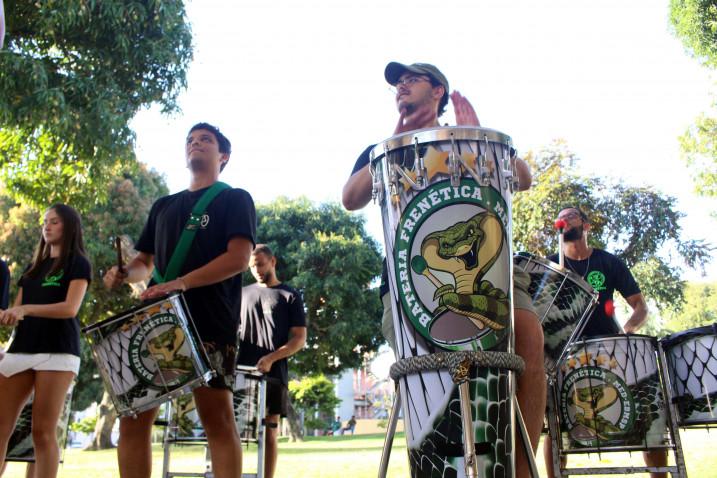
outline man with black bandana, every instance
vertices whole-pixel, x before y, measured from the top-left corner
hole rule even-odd
[[[637,283],[625,263],[616,256],[603,250],[589,246],[587,240],[591,225],[587,214],[578,207],[571,206],[561,209],[557,219],[565,221],[566,225],[563,241],[564,266],[587,281],[599,294],[598,304],[588,319],[580,337],[585,339],[623,333],[636,333],[647,321],[648,307]],[[617,289],[632,309],[632,315],[621,329],[614,316],[613,294]],[[667,451],[660,450],[643,452],[645,463],[649,466],[667,466]],[[554,476],[552,460],[552,440],[546,439],[544,445],[544,456],[549,478]],[[651,478],[667,477],[666,473],[650,473]],[[557,264],[559,257],[556,253],[547,258]]]

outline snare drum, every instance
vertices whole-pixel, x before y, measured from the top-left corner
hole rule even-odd
[[[83,329],[92,347],[93,354],[104,381],[105,387],[112,398],[117,411],[122,416],[133,415],[155,407],[167,400],[208,382],[213,373],[208,367],[208,359],[181,294],[175,294],[150,302]]]
[[[561,424],[563,448],[566,452],[617,451],[644,450],[663,447],[668,444],[667,415],[664,401],[656,352],[657,344],[655,337],[639,335],[616,335],[580,341],[573,344],[557,372],[557,383],[558,411]]]
[[[9,439],[6,458],[6,461],[17,462],[35,462],[35,457],[32,436],[32,417],[33,395],[31,395],[28,401],[23,408],[18,418],[12,434]],[[65,401],[63,405],[63,409],[57,424],[57,441],[62,455],[66,445],[67,440],[69,419],[71,414],[71,406],[73,386],[72,384],[67,392]]]
[[[495,350],[511,352],[512,310],[511,196],[514,175],[510,160],[511,141],[508,136],[492,130],[468,127],[424,129],[396,136],[379,144],[372,150],[370,168],[373,179],[373,196],[381,205],[398,360],[443,351]],[[406,375],[399,380],[412,477],[465,476],[463,437],[458,389],[446,369]],[[479,472],[483,476],[513,476],[513,438],[510,373],[496,368],[482,368],[471,373],[470,396]]]
[[[599,294],[577,274],[543,258],[522,251],[514,257],[514,265],[530,275],[530,283],[528,291],[544,332],[544,356],[546,373],[551,376],[567,351],[568,345],[578,337],[598,301]]]
[[[679,425],[685,427],[717,424],[717,324],[675,333],[661,340],[661,345],[665,353],[667,370],[671,388],[673,402],[676,403],[679,417]]]
[[[264,406],[265,400],[263,396],[265,380],[263,374],[253,367],[238,365],[233,393],[234,412],[237,429],[242,440],[246,442],[257,442],[259,438],[260,428],[265,412]],[[192,395],[188,394],[179,397],[172,401],[168,433],[168,442],[206,442],[206,436]]]

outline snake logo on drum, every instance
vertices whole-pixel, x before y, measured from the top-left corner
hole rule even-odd
[[[171,313],[153,315],[151,319],[143,321],[137,332],[133,335],[128,348],[131,367],[138,377],[149,386],[163,387],[181,385],[192,378],[193,365],[186,344],[186,337],[184,331],[177,325],[175,316]]]
[[[599,442],[608,443],[616,439],[621,439],[624,434],[632,429],[636,413],[635,403],[628,385],[617,375],[602,367],[590,366],[583,366],[568,373],[561,389],[561,414],[570,431],[571,438],[584,446],[594,446]]]
[[[394,253],[397,285],[402,292],[403,309],[419,332],[434,343],[446,346],[456,345],[479,340],[485,348],[499,342],[507,331],[510,319],[510,300],[505,291],[494,285],[506,283],[503,271],[494,271],[490,268],[507,248],[505,232],[501,220],[506,208],[501,195],[491,187],[481,187],[464,180],[458,187],[451,186],[449,181],[441,181],[425,189],[410,202],[397,229]]]

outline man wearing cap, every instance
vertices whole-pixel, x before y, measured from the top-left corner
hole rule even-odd
[[[457,126],[480,126],[476,112],[468,100],[457,91],[449,94],[448,80],[435,66],[425,63],[403,64],[391,61],[383,73],[387,82],[396,88],[396,102],[399,115],[393,135],[420,129],[440,126],[438,119],[445,111],[449,98],[453,104]],[[525,359],[526,369],[519,378],[517,396],[535,453],[542,428],[546,394],[546,383],[543,365],[543,333],[527,291],[529,280],[528,276],[514,273],[515,344],[517,353]],[[372,178],[369,171],[370,153],[375,145],[370,145],[361,153],[343,189],[342,202],[346,210],[359,210],[369,203],[372,195]],[[395,349],[395,341],[386,265],[384,261],[380,291],[384,308],[382,323],[383,332],[390,346]],[[515,158],[519,180],[519,190],[529,189],[532,180],[529,168],[522,159]],[[522,451],[517,454],[516,477],[528,476],[527,460]]]

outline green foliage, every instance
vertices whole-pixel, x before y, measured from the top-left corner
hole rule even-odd
[[[679,223],[684,214],[676,209],[676,199],[649,188],[627,186],[607,178],[578,176],[575,155],[569,151],[564,141],[557,141],[535,156],[529,155],[527,159],[533,170],[534,181],[532,189],[515,195],[513,206],[514,242],[517,251],[528,251],[544,257],[558,252],[558,238],[553,225],[559,211],[566,206],[579,206],[589,215],[592,227],[588,239],[592,246],[606,249],[620,257],[630,268],[648,300],[652,300],[661,308],[681,304],[684,284],[680,277],[681,269],[673,259],[678,259],[691,268],[702,268],[709,260],[713,248],[704,241],[685,238]]]
[[[670,0],[670,20],[676,35],[683,43],[690,54],[707,67],[713,69],[717,67],[717,0]],[[696,192],[707,197],[717,197],[717,146],[715,142],[717,130],[717,118],[702,113],[680,139],[683,156],[693,174]]]
[[[711,197],[717,197],[717,141],[717,118],[711,117],[703,113],[696,120],[695,124],[689,127],[685,133],[679,138],[682,155],[692,174],[696,192],[701,195]]]
[[[177,112],[176,97],[186,85],[186,71],[192,57],[190,28],[186,22],[183,1],[71,0],[12,1],[5,2],[7,25],[6,47],[0,53],[0,177],[14,198],[37,208],[43,207],[49,202],[62,201],[83,209],[107,198],[107,190],[112,178],[134,159],[133,145],[134,135],[127,124],[140,109],[156,102],[167,112]]]
[[[303,377],[301,380],[291,380],[288,387],[293,405],[299,410],[303,410],[308,418],[305,422],[306,429],[323,429],[328,428],[328,423],[324,417],[331,417],[336,406],[340,403],[340,399],[336,397],[333,383],[324,375],[312,375]],[[312,419],[320,421],[319,426],[313,426],[306,422]],[[320,418],[312,418],[316,415]]]
[[[91,433],[94,431],[97,420],[97,416],[91,416],[93,417],[88,417],[81,420],[73,422],[69,425],[69,429],[74,432],[87,433]]]
[[[153,202],[160,196],[167,194],[167,188],[161,175],[140,165],[123,170],[125,171],[112,180],[108,192],[108,203],[95,205],[87,209],[79,211],[82,218],[85,244],[93,269],[92,279],[79,314],[81,324],[88,325],[117,314],[137,304],[137,299],[133,297],[129,285],[118,291],[107,291],[102,284],[103,271],[117,262],[113,241],[116,236],[125,236],[125,243],[131,243],[138,238]],[[0,194],[0,249],[7,260],[13,278],[11,296],[16,296],[16,283],[25,267],[32,259],[32,255],[40,236],[40,218],[48,204],[44,205],[42,210],[36,210],[25,204],[18,204],[4,194]],[[100,400],[103,388],[98,371],[86,343],[81,343],[82,364],[73,396],[73,410],[82,410],[91,403]],[[0,341],[7,340],[11,329],[0,327]]]
[[[698,327],[717,323],[717,283],[687,283],[685,290],[685,301],[681,308],[669,308],[664,314],[664,320],[663,333],[668,334]]]
[[[376,242],[365,232],[363,217],[347,213],[339,204],[322,204],[316,207],[307,198],[291,199],[281,197],[270,203],[257,206],[258,227],[256,240],[268,244],[277,256],[277,273],[279,280],[289,283],[302,291],[307,315],[307,347],[289,360],[291,370],[298,375],[313,373],[337,374],[344,369],[361,366],[365,354],[377,350],[382,342],[380,324],[382,308],[377,290],[369,287],[381,271],[381,261]]]
[[[676,34],[682,41],[688,52],[704,64],[713,68],[717,66],[717,0],[670,0],[670,21]]]

